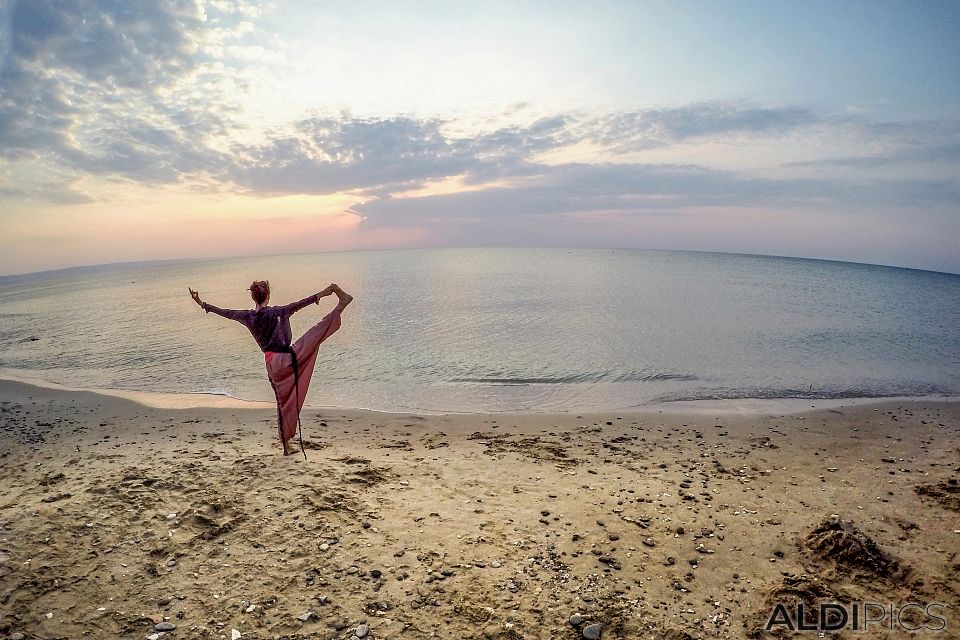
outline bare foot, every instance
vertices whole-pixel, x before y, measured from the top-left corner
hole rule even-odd
[[[349,294],[348,294],[339,287],[339,285],[334,285],[334,292],[337,296],[339,300],[340,306],[344,307],[351,303],[354,298]]]

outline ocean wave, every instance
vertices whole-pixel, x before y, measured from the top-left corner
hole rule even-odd
[[[833,400],[863,398],[876,399],[902,397],[955,396],[957,390],[936,385],[917,385],[884,388],[806,389],[762,389],[758,388],[742,389],[713,389],[690,392],[681,392],[661,394],[642,404],[655,404],[673,402],[691,402],[709,400],[777,400],[794,399],[817,400]]]
[[[570,384],[581,384],[605,382],[645,382],[668,381],[694,381],[698,379],[696,375],[681,373],[652,373],[648,374],[633,372],[621,374],[599,373],[569,374],[565,376],[543,377],[470,377],[452,378],[450,382],[504,385]]]

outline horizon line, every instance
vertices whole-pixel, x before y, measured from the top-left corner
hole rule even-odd
[[[47,275],[73,271],[91,270],[102,268],[169,263],[210,262],[225,260],[302,256],[322,254],[359,253],[390,251],[459,250],[482,249],[509,249],[524,250],[537,249],[579,251],[627,251],[642,252],[687,253],[801,260],[908,270],[951,276],[960,276],[960,272],[946,271],[899,265],[863,262],[830,258],[821,258],[806,256],[727,251],[681,249],[662,249],[627,247],[587,247],[519,245],[485,245],[478,246],[415,247],[337,249],[308,252],[301,252],[266,254],[238,254],[203,258],[197,257],[163,258],[74,265],[36,271],[5,274],[0,274],[0,285],[10,279]]]

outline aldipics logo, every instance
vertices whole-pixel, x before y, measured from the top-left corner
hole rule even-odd
[[[927,631],[944,631],[947,627],[947,621],[944,615],[949,606],[942,603],[923,603],[886,604],[865,602],[861,603],[821,603],[815,606],[808,606],[801,602],[792,607],[782,603],[776,603],[765,626],[766,632],[780,629],[792,631],[810,631],[823,635],[827,633],[848,630],[856,632],[877,629],[897,630],[910,632]]]

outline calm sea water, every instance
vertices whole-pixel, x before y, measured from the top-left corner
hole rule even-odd
[[[247,287],[254,278],[271,280],[273,304],[285,304],[337,281],[357,298],[345,314],[344,327],[322,346],[307,404],[401,411],[585,410],[634,407],[660,401],[685,399],[880,396],[960,393],[960,276],[876,266],[771,257],[675,252],[573,250],[454,249],[336,253],[243,259],[126,264],[0,278],[0,365],[69,386],[172,392],[214,392],[245,399],[273,400],[261,353],[243,325],[201,311],[187,295],[188,285],[199,290],[203,299],[222,308],[251,308]],[[335,298],[327,298],[292,317],[295,339],[334,306]]]

